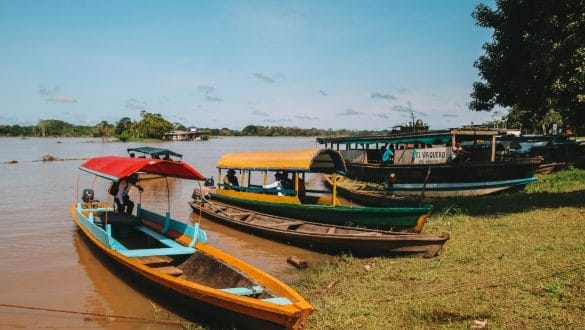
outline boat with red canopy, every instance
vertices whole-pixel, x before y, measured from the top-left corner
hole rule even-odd
[[[139,279],[144,280],[159,293],[163,293],[190,310],[197,321],[231,327],[270,328],[282,328],[295,329],[302,328],[313,309],[309,303],[293,289],[270,275],[207,244],[207,236],[197,223],[193,225],[173,219],[169,210],[163,215],[144,209],[139,203],[135,214],[128,215],[114,212],[110,201],[100,202],[95,199],[93,185],[98,181],[94,177],[89,188],[84,188],[80,199],[71,205],[71,213],[74,221],[85,236],[103,253]],[[113,182],[117,182],[139,171],[162,176],[201,181],[205,179],[203,175],[185,162],[172,160],[108,156],[89,159],[79,167],[81,171]]]

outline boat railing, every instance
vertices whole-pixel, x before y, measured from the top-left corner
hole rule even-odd
[[[296,196],[296,189],[280,189],[274,188],[270,189],[266,189],[261,186],[257,185],[243,186],[236,186],[223,184],[219,184],[219,187],[228,190],[232,190],[244,192],[261,193],[274,194],[281,193],[288,196]]]

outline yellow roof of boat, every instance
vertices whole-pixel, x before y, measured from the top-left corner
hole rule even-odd
[[[328,149],[313,148],[312,149],[274,151],[258,151],[229,153],[222,156],[217,163],[217,168],[261,170],[283,170],[295,172],[331,173],[335,172],[340,173],[346,173],[345,163],[340,153],[334,150]]]

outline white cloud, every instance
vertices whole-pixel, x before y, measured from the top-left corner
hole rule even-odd
[[[257,116],[261,116],[265,117],[269,116],[269,114],[263,111],[257,110],[252,112],[252,115]]]
[[[218,97],[212,96],[207,95],[206,97],[205,95],[205,100],[211,102],[221,102],[222,100],[222,99]]]
[[[206,85],[199,85],[197,88],[199,91],[205,94],[210,94],[214,92],[215,92],[216,88],[214,86]]]
[[[276,83],[276,80],[262,73],[254,73],[254,77],[258,79],[267,83],[273,84]]]
[[[77,100],[74,98],[70,96],[60,95],[56,95],[47,99],[47,102],[64,103],[77,103]]]
[[[145,110],[146,106],[146,103],[142,101],[133,98],[128,100],[125,106],[126,108],[136,110]]]
[[[373,92],[370,97],[370,98],[375,99],[381,99],[392,100],[396,100],[396,97],[392,95],[388,94],[384,94],[377,92]]]
[[[318,117],[314,117],[305,115],[299,115],[295,116],[296,119],[307,120],[319,120],[319,118]]]
[[[362,115],[363,113],[349,108],[347,109],[346,109],[342,112],[341,113],[337,113],[337,116],[347,116]]]

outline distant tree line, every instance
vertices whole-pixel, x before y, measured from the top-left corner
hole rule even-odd
[[[123,141],[135,139],[163,139],[164,135],[172,130],[188,130],[183,124],[169,122],[160,114],[155,114],[142,111],[140,120],[134,121],[128,117],[124,117],[113,124],[103,121],[96,125],[92,126],[75,125],[63,121],[51,119],[42,119],[35,125],[30,126],[10,125],[0,125],[0,136],[22,136],[45,137],[89,137],[116,138]],[[197,128],[211,132],[211,136],[341,136],[364,135],[374,135],[391,133],[387,130],[378,131],[372,130],[348,130],[344,129],[338,130],[327,129],[272,126],[248,125],[240,131],[226,128]]]

